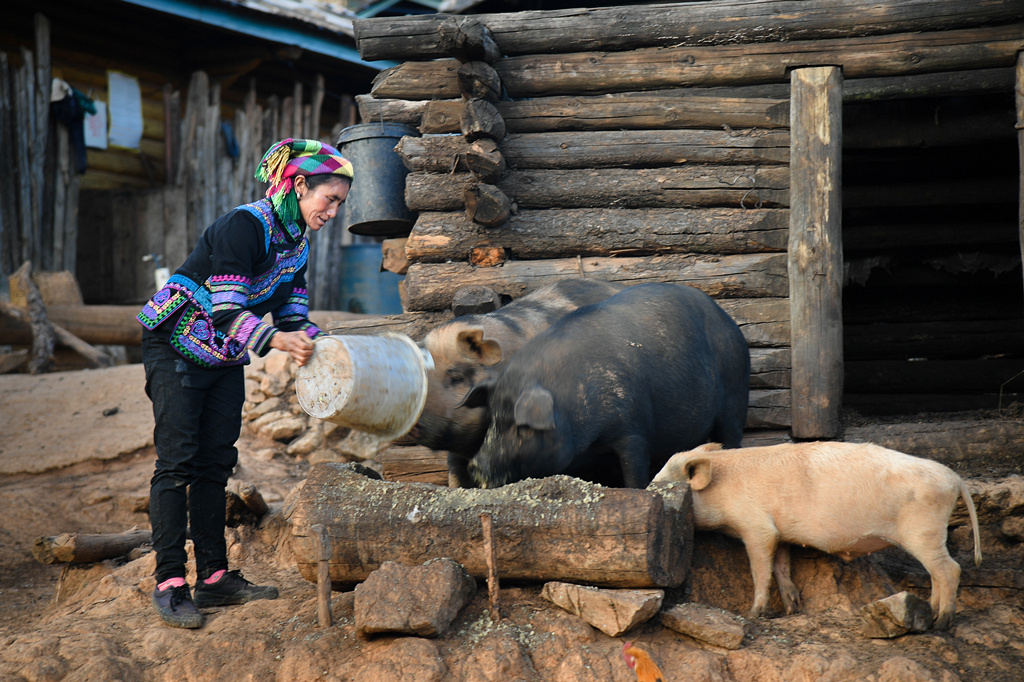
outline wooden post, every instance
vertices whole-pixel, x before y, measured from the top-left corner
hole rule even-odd
[[[480,513],[483,539],[485,547],[485,557],[487,569],[487,579],[490,615],[492,622],[496,623],[501,620],[499,605],[499,582],[496,563],[496,552],[493,538],[491,513]]]
[[[1022,259],[1024,261],[1024,52],[1019,52],[1017,56],[1015,80],[1016,120],[1019,154],[1019,192],[1018,196],[1019,208],[1019,237]]]
[[[788,260],[792,340],[792,435],[796,438],[832,438],[840,435],[840,413],[843,385],[842,312],[841,174],[842,124],[842,72],[838,66],[796,68],[791,75],[791,153],[790,224]]]
[[[331,582],[329,562],[332,550],[330,537],[322,524],[313,524],[311,528],[318,563],[317,584],[317,616],[320,627],[331,627],[333,623],[331,608]]]

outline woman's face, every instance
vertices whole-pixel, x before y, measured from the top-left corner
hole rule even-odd
[[[350,189],[350,181],[342,176],[332,176],[330,180],[322,182],[311,188],[304,176],[299,176],[295,182],[295,188],[298,198],[298,204],[303,219],[307,227],[315,232],[322,228],[325,223],[336,216],[340,206],[345,201]]]

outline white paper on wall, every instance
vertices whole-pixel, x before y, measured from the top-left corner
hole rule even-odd
[[[109,125],[108,146],[129,149],[138,149],[142,138],[143,128],[141,93],[138,81],[135,77],[114,71],[108,71],[108,91]]]

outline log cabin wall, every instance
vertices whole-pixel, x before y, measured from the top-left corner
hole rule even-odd
[[[630,282],[677,281],[709,292],[739,323],[751,347],[753,368],[749,429],[785,429],[802,438],[838,436],[838,406],[848,394],[855,406],[877,403],[877,394],[963,393],[951,377],[923,391],[913,371],[886,387],[864,381],[871,362],[887,380],[917,359],[900,350],[882,350],[887,334],[915,338],[917,326],[872,328],[906,319],[892,296],[907,283],[885,283],[866,295],[856,274],[881,253],[918,251],[941,231],[953,255],[979,239],[1010,259],[1000,264],[1016,288],[1001,287],[990,308],[1002,309],[995,324],[984,320],[955,332],[965,317],[948,316],[947,331],[954,346],[1003,329],[963,370],[974,372],[992,351],[1007,357],[1001,372],[1022,365],[1020,252],[1010,215],[983,213],[957,222],[940,207],[956,202],[981,208],[986,196],[1020,180],[1013,159],[1013,66],[1024,43],[1024,6],[1010,1],[971,6],[953,0],[869,3],[797,2],[712,2],[452,17],[442,15],[356,21],[357,44],[363,57],[409,60],[378,75],[369,94],[357,97],[362,118],[418,125],[423,137],[405,138],[397,148],[409,169],[405,202],[420,215],[407,240],[406,311],[446,310],[458,288],[480,283],[508,300],[560,277],[587,276]],[[930,126],[899,114],[902,106],[929,111],[929,96],[954,109],[964,100],[976,107],[972,127],[998,120],[997,142],[999,163],[967,181],[958,162],[936,173],[934,151],[905,137],[895,152],[869,139],[895,136],[901,124],[922,134],[935,133]],[[789,127],[797,95],[789,88],[798,71],[838,66],[816,94],[830,106],[842,147],[832,144],[819,160],[818,185],[791,207],[791,147],[806,156]],[[857,187],[901,172],[904,181],[921,167],[926,194],[939,198],[931,221],[882,220],[886,204]],[[824,245],[834,250],[817,271],[794,272],[794,244],[811,251]],[[920,269],[907,275],[918,293],[906,305],[945,295]],[[793,278],[828,280],[834,302],[826,307],[810,286],[793,300]],[[909,214],[922,202],[904,198],[916,188],[906,183],[888,199]],[[818,121],[812,111],[800,132],[814,138]],[[793,367],[794,339],[801,344],[802,374]],[[1018,207],[1019,196],[1000,193],[1000,203]],[[970,225],[971,238],[958,240],[956,225]],[[942,118],[952,138],[968,132]],[[821,332],[808,345],[808,316]],[[964,301],[987,298],[976,286]],[[820,370],[830,374],[830,381],[818,384]]]

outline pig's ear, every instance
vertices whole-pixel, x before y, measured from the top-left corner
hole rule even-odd
[[[486,366],[492,366],[502,361],[502,352],[500,344],[497,340],[484,338],[484,330],[479,327],[472,327],[458,331],[456,338],[456,344],[460,355],[468,359],[477,361]]]
[[[488,406],[489,395],[494,382],[484,381],[473,386],[455,407],[467,407],[472,408]]]
[[[685,464],[686,477],[692,490],[701,490],[707,487],[711,481],[712,477],[712,464],[710,459],[701,457],[689,459]]]
[[[554,429],[553,406],[553,395],[547,390],[537,385],[521,393],[514,406],[514,417],[517,425],[524,425],[539,431],[550,430]]]

